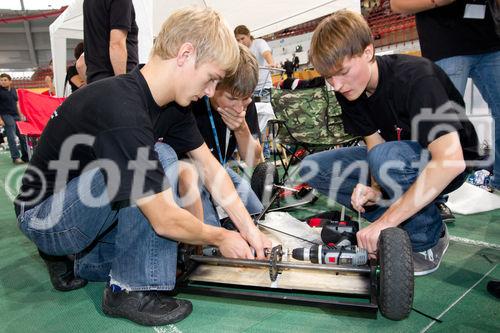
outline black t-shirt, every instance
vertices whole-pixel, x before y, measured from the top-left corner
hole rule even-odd
[[[156,122],[154,127],[155,139],[160,142],[166,143],[174,149],[178,156],[182,156],[186,153],[200,147],[204,143],[201,135],[197,127],[195,119],[189,107],[182,107],[173,102],[173,103],[168,104]]]
[[[287,74],[287,75],[291,73],[293,73],[294,65],[291,61],[287,60],[286,60],[283,65],[283,68]]]
[[[424,58],[404,55],[376,56],[379,74],[379,81],[375,92],[368,98],[364,93],[356,101],[349,101],[339,93],[335,93],[342,108],[342,117],[346,131],[355,136],[368,136],[377,132],[387,141],[398,141],[398,128],[400,128],[400,140],[416,140],[425,148],[434,140],[443,135],[453,131],[458,131],[465,158],[469,160],[477,158],[478,146],[477,135],[472,125],[465,115],[465,105],[462,97],[448,77],[440,68],[429,60]],[[432,110],[432,114],[427,114],[427,110]]]
[[[127,72],[131,71],[138,63],[138,27],[135,21],[135,11],[131,0],[85,0],[83,4],[84,24],[84,46],[85,60],[87,68],[87,82],[90,83],[106,77],[114,76],[114,71],[110,59],[109,50],[110,30],[115,29],[128,30],[127,41]]]
[[[17,94],[16,89],[11,87],[10,90],[6,89],[7,88],[0,87],[0,115],[11,115],[16,116],[17,114],[17,104],[18,98]]]
[[[434,9],[421,12],[416,15],[416,21],[422,55],[434,61],[454,56],[486,53],[500,50],[500,39],[495,32],[495,27],[488,4],[486,7],[485,19],[476,19],[464,18],[466,0],[457,0],[452,4]],[[477,3],[485,3],[485,1],[476,0]]]
[[[198,126],[200,132],[205,142],[216,159],[220,161],[219,155],[216,146],[214,134],[211,125],[205,100],[201,99],[190,105]],[[211,108],[222,156],[226,161],[231,158],[237,146],[236,138],[233,131],[229,131],[230,135],[228,147],[226,152],[226,141],[227,127],[223,120],[219,112]],[[260,134],[256,107],[253,101],[248,106],[246,112],[245,120],[249,128],[250,132],[254,138],[259,138]]]
[[[26,203],[27,209],[34,206],[61,189],[72,179],[79,176],[90,163],[96,167],[103,167],[106,163],[113,162],[119,175],[115,173],[106,176],[108,180],[120,175],[120,183],[108,183],[108,188],[117,187],[116,195],[110,198],[112,202],[123,204],[154,193],[158,193],[169,187],[165,179],[163,169],[154,150],[156,139],[154,132],[154,125],[163,111],[155,102],[144,78],[138,68],[127,74],[102,80],[91,85],[79,89],[68,97],[52,116],[42,134],[23,179],[18,200]],[[69,145],[71,141],[78,142],[88,141],[84,144],[72,145],[71,157],[72,163],[58,161],[65,145]],[[62,164],[70,169],[67,178],[56,184],[56,170],[51,164]],[[133,181],[143,181],[143,186],[132,193]],[[134,180],[134,164],[137,171]]]
[[[75,92],[78,88],[72,81],[71,83],[71,78],[79,74],[77,70],[75,65],[73,65],[68,67],[65,80],[65,84],[69,84],[72,92]]]

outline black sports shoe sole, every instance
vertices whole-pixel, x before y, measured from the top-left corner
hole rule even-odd
[[[443,218],[442,216],[442,222],[447,223],[454,223],[456,219],[455,217]]]

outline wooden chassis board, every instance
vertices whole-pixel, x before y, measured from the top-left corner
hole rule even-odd
[[[201,264],[187,277],[191,281],[217,283],[235,285],[273,288],[277,288],[298,291],[311,291],[367,295],[370,293],[370,280],[369,276],[358,274],[342,273],[338,273],[330,271],[318,271],[299,269],[286,269],[280,274],[275,282],[270,281],[269,269],[261,267],[234,267],[205,264]]]
[[[361,295],[370,295],[370,278],[369,274],[349,273],[319,270],[293,269],[286,269],[280,274],[275,282],[271,281],[268,267],[236,267],[207,264],[200,264],[194,270],[186,279],[196,282],[203,282],[245,286],[262,287],[276,289],[284,289],[296,291],[312,291]],[[276,234],[264,229],[262,231],[272,240],[273,246],[280,244],[281,240],[277,238]],[[291,262],[300,262],[290,257]]]

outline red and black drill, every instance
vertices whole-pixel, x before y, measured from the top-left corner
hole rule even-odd
[[[359,230],[359,223],[353,220],[342,211],[341,213],[337,212],[330,212],[306,219],[309,226],[314,227],[321,227],[321,239],[325,245],[314,245],[309,248],[297,248],[292,251],[292,257],[297,260],[303,260],[321,264],[354,265],[358,266],[368,263],[368,255],[366,250],[357,247],[356,234]]]

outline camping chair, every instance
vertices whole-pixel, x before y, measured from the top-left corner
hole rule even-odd
[[[344,130],[341,118],[341,109],[333,93],[324,85],[319,87],[294,90],[272,89],[271,101],[276,119],[268,120],[271,135],[273,158],[274,162],[265,162],[258,165],[255,169],[251,179],[251,187],[265,205],[277,191],[278,195],[276,202],[278,209],[298,206],[308,202],[313,202],[317,198],[307,184],[301,183],[293,185],[294,181],[289,180],[298,169],[297,167],[290,173],[291,166],[303,159],[297,152],[303,148],[308,154],[344,146],[355,145],[360,139],[347,134]],[[280,200],[292,194],[298,202],[292,202],[284,207],[280,205]],[[279,177],[277,155],[284,170]],[[282,152],[288,152],[288,156]]]
[[[297,152],[302,148],[309,154],[338,147],[355,145],[360,139],[345,133],[341,117],[341,109],[333,92],[329,91],[325,85],[321,87],[296,90],[273,89],[271,101],[276,118],[269,121],[275,147],[273,157],[276,165],[278,155],[285,172],[278,183],[283,184],[289,175],[289,167],[302,159]],[[284,149],[289,155],[288,160],[284,160],[281,154],[276,154],[277,148]]]
[[[21,134],[26,136],[27,140],[27,148],[29,156],[31,159],[32,151],[36,145],[41,134],[51,116],[58,106],[63,102],[65,98],[61,98],[35,93],[31,91],[19,88],[18,93],[19,106],[22,113],[26,118],[26,121],[18,121],[17,125]]]

